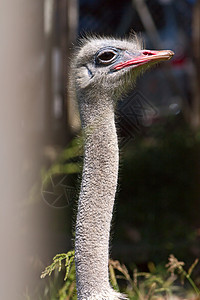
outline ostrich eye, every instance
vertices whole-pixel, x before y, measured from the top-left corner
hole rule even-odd
[[[100,52],[99,52],[96,57],[96,62],[99,64],[105,64],[103,65],[109,64],[116,58],[117,54],[114,50],[104,50]]]

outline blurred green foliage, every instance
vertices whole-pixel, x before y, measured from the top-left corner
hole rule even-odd
[[[125,265],[116,260],[109,260],[109,266],[110,282],[112,286],[116,291],[121,292],[128,296],[128,299],[133,300],[143,300],[158,299],[156,300],[172,299],[174,295],[180,299],[187,297],[187,299],[200,299],[200,291],[194,280],[192,278],[192,273],[199,262],[197,258],[187,271],[184,267],[185,263],[177,259],[174,255],[170,255],[168,264],[164,266],[156,266],[152,263],[148,263],[148,271],[139,273],[136,267],[131,271],[127,269]],[[53,259],[53,263],[47,267],[42,273],[41,278],[45,278],[46,274],[50,276],[53,271],[55,271],[54,277],[58,277],[58,274],[62,269],[65,273],[65,282],[61,288],[54,286],[54,295],[47,285],[46,289],[49,291],[49,299],[54,300],[77,300],[74,255],[74,251],[70,251],[65,254],[58,254]],[[63,259],[65,262],[64,267],[62,263]],[[194,298],[195,294],[197,298]]]

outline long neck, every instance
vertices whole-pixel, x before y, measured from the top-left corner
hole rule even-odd
[[[116,190],[118,174],[118,161],[119,159],[117,138],[114,117],[114,109],[112,103],[98,99],[99,105],[90,104],[83,101],[80,105],[80,109],[83,127],[85,134],[85,141],[84,164],[82,178],[81,190],[78,205],[78,210],[76,227],[75,250],[75,255],[77,282],[78,299],[96,299],[94,295],[108,295],[108,291],[110,290],[108,269],[109,243],[110,227]]]

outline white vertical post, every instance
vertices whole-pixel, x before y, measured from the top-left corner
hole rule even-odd
[[[29,267],[28,260],[30,259],[29,254],[33,252],[36,246],[28,230],[34,226],[27,217],[26,210],[28,191],[37,167],[37,161],[40,142],[43,138],[44,126],[44,115],[45,111],[44,102],[44,48],[43,25],[43,1],[39,0],[18,0],[12,1],[2,0],[0,12],[0,36],[1,40],[0,55],[1,64],[0,69],[0,181],[0,256],[1,260],[0,277],[0,299],[12,299],[19,300],[23,299],[26,287],[29,281],[32,281],[32,271]]]

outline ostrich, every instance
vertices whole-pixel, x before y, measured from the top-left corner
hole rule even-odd
[[[86,38],[74,55],[71,66],[71,81],[76,94],[84,136],[84,160],[81,187],[78,203],[78,209],[75,234],[75,257],[77,288],[78,300],[109,300],[126,299],[124,295],[116,292],[111,288],[109,281],[108,263],[109,255],[109,243],[110,227],[118,177],[119,150],[115,124],[115,118],[114,114],[117,102],[120,97],[131,88],[138,74],[157,62],[170,59],[174,54],[171,50],[159,51],[143,50],[140,42],[133,38],[130,40],[117,40],[113,38]]]

